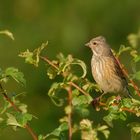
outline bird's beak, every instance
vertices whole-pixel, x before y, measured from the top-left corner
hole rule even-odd
[[[84,45],[88,47],[89,47],[90,43],[91,42],[89,42]]]

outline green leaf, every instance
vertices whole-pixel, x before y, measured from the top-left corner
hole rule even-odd
[[[73,58],[72,55],[68,55],[66,58],[61,52],[57,57],[59,60],[59,70],[58,74],[62,72],[66,72],[70,70],[71,69],[71,65],[78,65],[82,68],[83,72],[82,76],[80,77],[83,78],[85,77],[87,72],[85,63],[83,61],[76,58]]]
[[[63,89],[64,84],[62,83],[53,83],[51,87],[48,92],[48,94],[54,104],[59,107],[63,105],[64,102],[62,98],[61,100],[59,97],[57,97],[58,92],[59,94],[62,88]]]
[[[22,103],[20,103],[19,108],[22,112],[23,113],[27,113],[27,105]]]
[[[48,42],[44,43],[42,43],[42,45],[36,49],[32,51],[29,51],[27,48],[27,51],[23,52],[22,52],[18,55],[23,58],[25,58],[25,62],[33,65],[37,67],[38,67],[39,62],[39,58],[42,51],[48,44]]]
[[[131,128],[131,136],[133,140],[138,140],[140,138],[137,136],[140,136],[140,123],[138,122],[134,122],[127,125],[127,126]]]
[[[137,56],[133,58],[134,62],[136,63],[140,61],[140,56]]]
[[[132,79],[140,80],[140,71],[138,71],[132,75]]]
[[[75,111],[79,113],[81,115],[79,116],[85,117],[89,116],[90,112],[88,108],[87,107],[89,106],[85,105],[78,105],[74,107]]]
[[[109,138],[110,132],[108,129],[108,126],[107,125],[103,125],[99,127],[97,127],[97,130],[101,132],[101,134],[102,132],[106,139],[108,139]]]
[[[119,114],[119,118],[124,121],[126,120],[127,116],[128,115],[124,112],[122,112]]]
[[[33,56],[34,58],[34,56],[33,52],[30,52],[27,48],[27,51],[23,52],[20,53],[19,56],[25,58],[25,62],[31,64],[35,65],[36,67],[37,65],[36,60],[34,60]]]
[[[38,140],[44,140],[44,136],[43,135],[39,135],[38,138]]]
[[[102,119],[111,127],[113,127],[113,125],[112,121],[118,119],[119,117],[119,115],[111,113],[110,113]]]
[[[87,69],[85,63],[81,60],[75,58],[72,62],[71,65],[77,65],[81,66],[82,70],[83,70],[83,74],[82,74],[81,78],[84,78],[85,77],[87,73]],[[66,66],[64,68],[68,66],[66,64]]]
[[[91,121],[87,119],[83,119],[80,123],[81,137],[82,140],[99,140],[97,130],[92,128],[92,122]]]
[[[49,67],[47,70],[47,75],[48,75],[50,79],[54,79],[56,77],[57,73],[56,69],[52,68],[54,67]]]
[[[68,123],[64,122],[60,125],[60,126],[46,136],[46,138],[50,136],[51,135],[53,135],[59,137],[61,134],[63,132],[67,130],[68,130]]]
[[[12,77],[15,81],[24,85],[26,84],[26,80],[24,79],[24,75],[21,71],[20,73],[19,70],[13,67],[10,67],[6,69],[3,75],[3,77]]]
[[[119,49],[119,53],[118,51],[117,56],[119,56],[124,52],[131,50],[131,47],[126,47],[123,45],[121,45]]]
[[[19,127],[23,127],[23,129],[26,123],[27,125],[27,122],[32,120],[32,115],[27,113],[22,114],[22,113],[17,112],[15,115],[8,113],[7,114],[8,119],[7,120],[7,125],[18,126]]]
[[[10,39],[15,40],[14,36],[13,36],[12,32],[11,32],[8,30],[2,30],[1,32],[0,30],[0,34],[3,34],[9,37]]]
[[[24,125],[28,123],[27,122],[32,120],[32,115],[28,113],[16,113],[15,117],[16,117],[17,122],[23,127],[26,126]]]
[[[74,106],[79,105],[86,104],[90,104],[93,99],[92,98],[89,94],[89,96],[83,95],[79,95],[81,96],[75,97],[72,99],[72,103]]]
[[[137,48],[138,42],[138,35],[136,34],[130,34],[127,38],[130,44],[133,48]]]
[[[8,117],[7,121],[7,125],[18,126],[19,127],[23,127],[17,122],[19,121],[17,121],[15,116],[9,113],[6,113],[7,117]]]
[[[85,130],[92,130],[92,124],[93,122],[87,119],[83,119],[82,121],[81,119],[80,125],[80,129]]]
[[[124,107],[131,108],[132,107],[132,103],[131,99],[127,98],[123,98],[125,99],[122,99],[122,103]]]
[[[5,100],[4,101],[3,106],[0,111],[1,114],[5,113],[9,107],[11,107],[10,103]]]

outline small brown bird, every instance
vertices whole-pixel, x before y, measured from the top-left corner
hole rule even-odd
[[[94,78],[94,79],[100,87],[104,92],[105,93],[116,93],[120,95],[122,95],[126,97],[131,97],[131,96],[128,89],[128,84],[125,78],[121,68],[120,67],[117,61],[112,52],[110,47],[106,41],[106,40],[103,36],[99,36],[97,37],[92,39],[85,45],[89,47],[90,47],[93,53],[93,55],[91,61],[91,66],[92,74]]]

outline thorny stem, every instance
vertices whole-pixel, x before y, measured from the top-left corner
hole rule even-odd
[[[0,93],[4,96],[5,100],[7,100],[13,108],[14,110],[18,112],[22,112],[14,103],[7,95],[5,90],[3,88],[1,83],[0,82],[0,86],[1,92]],[[31,127],[27,124],[26,123],[24,127],[28,130],[28,131],[32,137],[33,139],[34,140],[38,140],[37,136],[36,135],[33,131]]]
[[[138,87],[135,82],[131,79],[130,78],[127,70],[124,66],[124,65],[120,63],[120,61],[118,57],[116,57],[116,59],[124,74],[129,80],[130,82],[133,86],[133,87],[137,93],[139,97],[140,95],[140,91]]]
[[[67,91],[68,91],[68,102],[70,109],[70,111],[68,113],[68,120],[69,134],[69,138],[67,139],[72,140],[72,93],[71,86],[70,86]]]

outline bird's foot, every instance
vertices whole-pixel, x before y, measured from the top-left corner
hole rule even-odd
[[[101,109],[99,107],[100,97],[96,97],[98,98],[93,99],[92,103],[91,101],[92,106],[97,110],[95,111],[99,111]]]
[[[122,99],[120,95],[117,95],[119,96],[115,96],[117,97],[115,98],[117,102],[121,101],[121,99]]]

